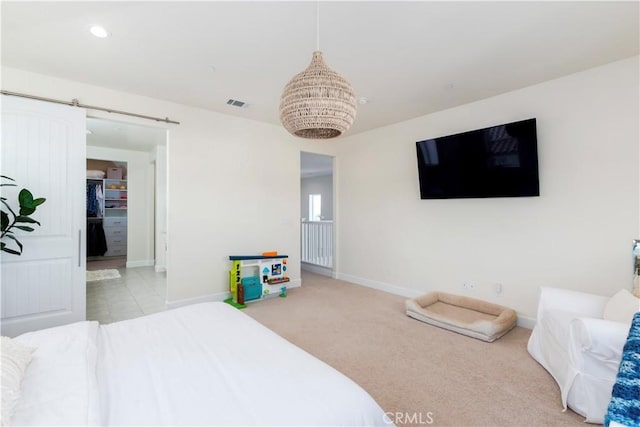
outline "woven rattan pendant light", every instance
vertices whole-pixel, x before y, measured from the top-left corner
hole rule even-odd
[[[357,102],[354,91],[349,82],[326,65],[319,50],[319,2],[317,2],[317,45],[310,64],[304,71],[294,76],[285,87],[280,101],[280,119],[285,128],[292,134],[303,138],[314,139],[327,139],[339,136],[348,130],[353,123],[356,115]]]

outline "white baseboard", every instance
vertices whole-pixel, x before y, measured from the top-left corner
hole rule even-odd
[[[426,292],[411,289],[403,288],[386,283],[363,278],[342,273],[335,273],[334,278],[338,279],[375,289],[387,292],[393,294],[406,297],[411,298],[424,294]],[[531,317],[525,316],[518,314],[517,321],[517,326],[529,329],[533,329],[536,323],[536,319]]]
[[[412,298],[423,294],[426,292],[399,287],[394,285],[363,278],[342,273],[337,273],[335,276],[336,279],[342,280],[379,290],[393,294]]]
[[[230,297],[230,292],[220,292],[218,293],[205,295],[197,297],[191,298],[182,299],[173,301],[167,301],[166,304],[167,309],[172,309],[180,307],[199,303],[210,302],[220,302]]]
[[[302,282],[301,279],[297,279],[293,280],[290,280],[290,282],[288,282],[287,286],[288,290],[290,288],[295,288],[300,287],[302,286]]]
[[[308,271],[317,274],[329,277],[333,277],[334,273],[332,269],[327,267],[324,267],[306,263],[305,262],[301,262],[301,270]]]
[[[182,299],[174,301],[167,301],[166,304],[167,309],[172,309],[180,307],[199,303],[210,302],[220,302],[227,299],[232,295],[227,291],[217,293],[200,296],[198,297]],[[301,287],[301,282],[300,278],[295,280],[292,280],[288,283],[287,288],[292,288]]]
[[[155,265],[155,272],[159,273],[160,272],[166,272],[167,270],[165,265]]]
[[[154,260],[141,260],[137,261],[127,261],[126,263],[126,267],[128,268],[143,267],[150,266],[154,266],[155,262]]]
[[[533,329],[536,323],[536,319],[528,316],[525,316],[518,314],[517,321],[517,326],[522,327],[528,329]]]

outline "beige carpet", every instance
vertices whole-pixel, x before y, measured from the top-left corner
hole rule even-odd
[[[584,425],[581,417],[570,410],[563,413],[558,388],[550,375],[528,355],[525,347],[531,331],[518,327],[493,343],[487,343],[417,321],[405,315],[404,298],[364,287],[304,272],[303,287],[289,290],[287,298],[273,298],[251,304],[244,311],[293,343],[339,370],[366,389],[385,411],[404,414],[397,418],[399,425],[424,425],[453,426],[541,426]]]

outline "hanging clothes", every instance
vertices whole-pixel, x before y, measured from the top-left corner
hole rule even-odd
[[[103,190],[102,185],[98,184],[96,188],[96,196],[98,208],[97,217],[101,217],[105,207],[105,196]]]
[[[107,245],[106,238],[103,226],[101,221],[91,221],[89,220],[87,224],[87,256],[103,256],[107,251]]]
[[[86,195],[87,199],[86,201],[87,217],[98,217],[98,211],[97,188],[98,184],[92,183],[87,183],[86,191]]]
[[[104,193],[101,184],[91,183],[87,183],[86,194],[87,217],[102,217],[102,212],[104,212]]]

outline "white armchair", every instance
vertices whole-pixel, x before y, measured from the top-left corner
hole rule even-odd
[[[592,423],[603,423],[618,369],[629,328],[628,324],[603,319],[603,314],[609,298],[591,294],[563,289],[542,287],[537,314],[537,322],[528,343],[528,351],[553,377],[560,387],[562,402],[565,409],[569,406],[574,411],[586,417],[586,421]]]

